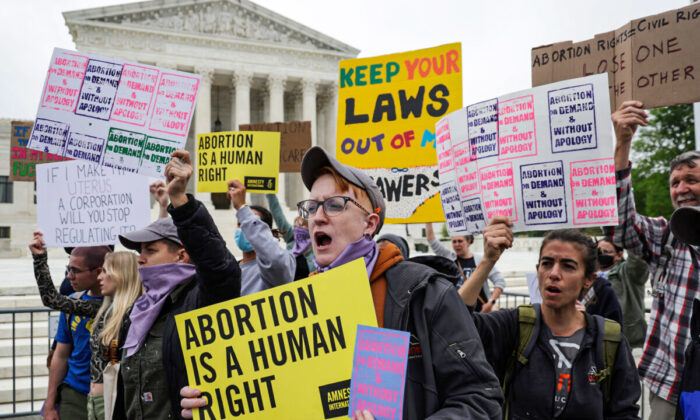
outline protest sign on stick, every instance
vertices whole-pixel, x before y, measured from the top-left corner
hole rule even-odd
[[[443,116],[462,107],[462,73],[461,44],[455,43],[432,48],[382,56],[340,61],[340,71],[336,150],[336,158],[342,163],[363,169],[375,180],[386,201],[386,223],[418,223],[444,220],[440,207],[438,169],[434,151],[436,146],[435,123]]]
[[[11,149],[10,156],[10,168],[9,181],[35,181],[36,177],[35,169],[37,164],[67,160],[70,159],[61,156],[29,149],[27,147],[33,125],[33,121],[11,121],[11,139],[10,145]]]
[[[150,203],[147,178],[80,160],[43,164],[36,167],[37,177],[37,228],[43,232],[46,246],[89,246],[115,244],[119,242],[118,235],[142,228],[150,223]]]
[[[37,117],[28,144],[29,148],[39,151],[91,162],[126,172],[161,178],[172,151],[185,147],[201,77],[193,74],[84,53],[55,48],[53,53],[37,113]]]
[[[279,173],[300,172],[302,159],[307,150],[311,147],[312,143],[311,132],[311,121],[289,121],[287,122],[272,122],[248,124],[241,124],[238,128],[242,131],[264,131],[279,132],[281,136],[280,157],[280,162]]]
[[[612,106],[616,109],[626,100],[634,99],[642,102],[645,108],[651,108],[700,101],[700,3],[682,8],[634,20],[615,30],[596,35],[591,39],[575,43],[569,41],[533,48],[531,53],[532,83],[533,87],[558,81],[582,77],[598,73],[607,73],[609,78],[609,90]]]
[[[508,216],[513,223],[513,231],[548,230],[557,228],[617,225],[617,208],[612,139],[609,120],[610,112],[606,73],[584,78],[569,80],[506,95],[474,104],[448,115],[436,124],[442,198],[448,230],[452,235],[480,232],[494,216]],[[441,144],[451,144],[451,153]]]
[[[277,193],[278,183],[280,143],[280,132],[234,132],[217,132],[198,135],[197,160],[196,168],[198,179],[197,188],[199,192],[227,192],[227,182],[234,179],[241,180],[248,192],[271,193]]]
[[[202,391],[209,404],[205,407],[194,411],[194,419],[215,419],[242,416],[253,419],[279,419],[284,418],[325,419],[347,416],[349,390],[356,328],[358,324],[377,325],[364,259],[357,260],[309,278],[178,315],[175,319],[186,366],[189,385]]]
[[[359,325],[357,330],[351,383],[350,404],[348,414],[351,418],[356,411],[369,410],[376,420],[398,420],[402,419],[410,334],[410,332]]]

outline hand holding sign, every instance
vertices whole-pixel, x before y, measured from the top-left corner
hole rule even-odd
[[[175,207],[185,204],[188,200],[185,193],[187,184],[190,178],[193,173],[193,169],[189,153],[185,150],[176,150],[171,155],[171,161],[166,165],[165,172],[168,193],[171,203]]]
[[[496,216],[483,231],[484,241],[484,259],[496,262],[505,250],[512,247],[513,239],[513,234],[511,229],[512,223],[508,217],[502,216]]]
[[[232,203],[235,209],[238,210],[246,204],[245,201],[246,188],[239,180],[235,179],[228,182],[227,185],[228,186],[227,197]]]
[[[33,255],[37,255],[46,253],[45,245],[45,241],[43,239],[43,234],[39,231],[35,231],[33,239],[29,242],[29,249]]]
[[[643,104],[639,101],[625,101],[620,106],[612,115],[612,120],[614,125],[615,133],[617,140],[616,149],[622,147],[626,147],[628,151],[626,155],[629,155],[629,146],[636,130],[639,125],[646,126],[648,122],[648,115],[642,108]],[[625,169],[628,165],[628,161],[626,160],[623,162],[616,162],[616,169],[619,170]]]
[[[201,394],[201,391],[195,388],[192,388],[188,386],[184,386],[180,391],[180,396],[183,397],[180,404],[182,408],[181,415],[184,418],[189,419],[193,418],[193,414],[192,409],[197,408],[204,407],[208,404],[205,398],[200,398]]]

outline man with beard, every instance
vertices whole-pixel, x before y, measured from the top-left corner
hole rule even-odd
[[[639,125],[647,125],[648,117],[640,101],[625,101],[612,115],[617,140],[614,157],[617,183],[619,224],[614,230],[614,242],[646,261],[652,274],[652,286],[654,290],[654,298],[641,361],[639,365],[639,373],[650,392],[651,419],[668,419],[674,416],[678,400],[681,374],[684,364],[684,351],[690,341],[690,322],[693,301],[698,293],[700,274],[693,267],[694,250],[688,244],[671,234],[668,221],[662,217],[648,217],[636,213],[631,183],[631,165],[629,155],[633,135]],[[670,164],[669,188],[671,200],[674,208],[700,205],[700,152],[693,151],[680,154]]]

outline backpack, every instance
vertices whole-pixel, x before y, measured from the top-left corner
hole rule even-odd
[[[597,342],[595,354],[598,371],[595,375],[595,382],[603,384],[604,406],[609,406],[611,391],[611,379],[618,347],[621,340],[621,326],[617,322],[597,316],[593,316],[598,326],[598,331],[603,331],[603,339]],[[505,419],[509,418],[509,404],[507,392],[516,363],[520,363],[524,367],[528,362],[528,358],[537,340],[537,335],[533,333],[537,328],[537,320],[540,316],[540,307],[528,304],[518,306],[519,341],[518,346],[514,351],[507,364],[503,382],[503,392],[505,399]],[[599,364],[602,359],[603,365]]]
[[[73,344],[72,337],[72,331],[70,322],[70,318],[72,314],[66,312],[62,312],[71,340],[71,345]],[[78,299],[82,299],[82,296],[87,292],[84,290],[82,291],[73,293],[70,297],[73,298]]]

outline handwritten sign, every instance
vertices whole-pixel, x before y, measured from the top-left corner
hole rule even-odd
[[[148,178],[101,166],[81,160],[75,160],[66,162],[41,164],[36,167],[37,195],[37,228],[43,232],[47,246],[91,246],[115,244],[119,242],[118,235],[142,228],[150,223],[150,205],[148,187]]]
[[[198,135],[197,162],[198,192],[227,192],[227,182],[234,179],[240,180],[249,192],[276,193],[278,188],[279,159],[280,147],[280,132],[250,132],[242,131],[238,132],[217,132]]]
[[[700,4],[694,4],[683,8],[634,20],[613,31],[597,35],[591,39],[575,43],[569,41],[533,48],[531,56],[532,80],[533,87],[553,82],[607,72],[609,79],[609,91],[612,105],[617,109],[623,101],[632,99],[639,100],[648,108],[700,101],[700,45],[697,41],[700,36]]]
[[[377,183],[387,202],[386,223],[417,223],[443,220],[440,208],[438,169],[434,151],[436,147],[435,124],[440,118],[462,106],[462,71],[461,44],[456,43],[432,48],[382,56],[341,61],[340,65],[336,157],[342,163],[364,169]]]
[[[292,418],[315,419],[342,417],[347,415],[349,390],[356,326],[360,324],[377,325],[364,261],[359,259],[334,269],[307,279],[178,315],[175,319],[186,365],[189,385],[201,390],[209,405],[194,412],[194,419],[218,419],[242,416],[253,419],[269,419]]]
[[[42,152],[90,162],[126,172],[162,178],[164,169],[173,150],[184,147],[192,118],[201,76],[101,56],[55,48],[52,56],[36,118],[28,143],[28,148]]]
[[[403,401],[405,385],[409,342],[410,336],[409,332],[359,325],[357,330],[351,383],[350,406],[348,414],[351,418],[356,410],[369,410],[373,415],[375,419],[401,420],[403,412]]]
[[[300,172],[302,159],[307,150],[311,147],[312,143],[311,134],[311,121],[290,121],[288,122],[275,122],[248,124],[243,124],[238,127],[242,131],[266,131],[279,132],[281,136],[280,164],[279,171],[281,173]]]
[[[42,163],[68,160],[67,158],[60,156],[29,149],[26,147],[28,143],[33,126],[33,121],[11,121],[10,158],[10,168],[9,181],[35,181],[36,177],[36,165]]]
[[[508,216],[513,223],[513,231],[546,230],[567,227],[617,225],[617,209],[612,141],[609,125],[610,106],[607,91],[607,73],[560,82],[480,102],[450,114],[437,123],[439,173],[442,202],[448,231],[453,235],[480,232],[495,216]]]

